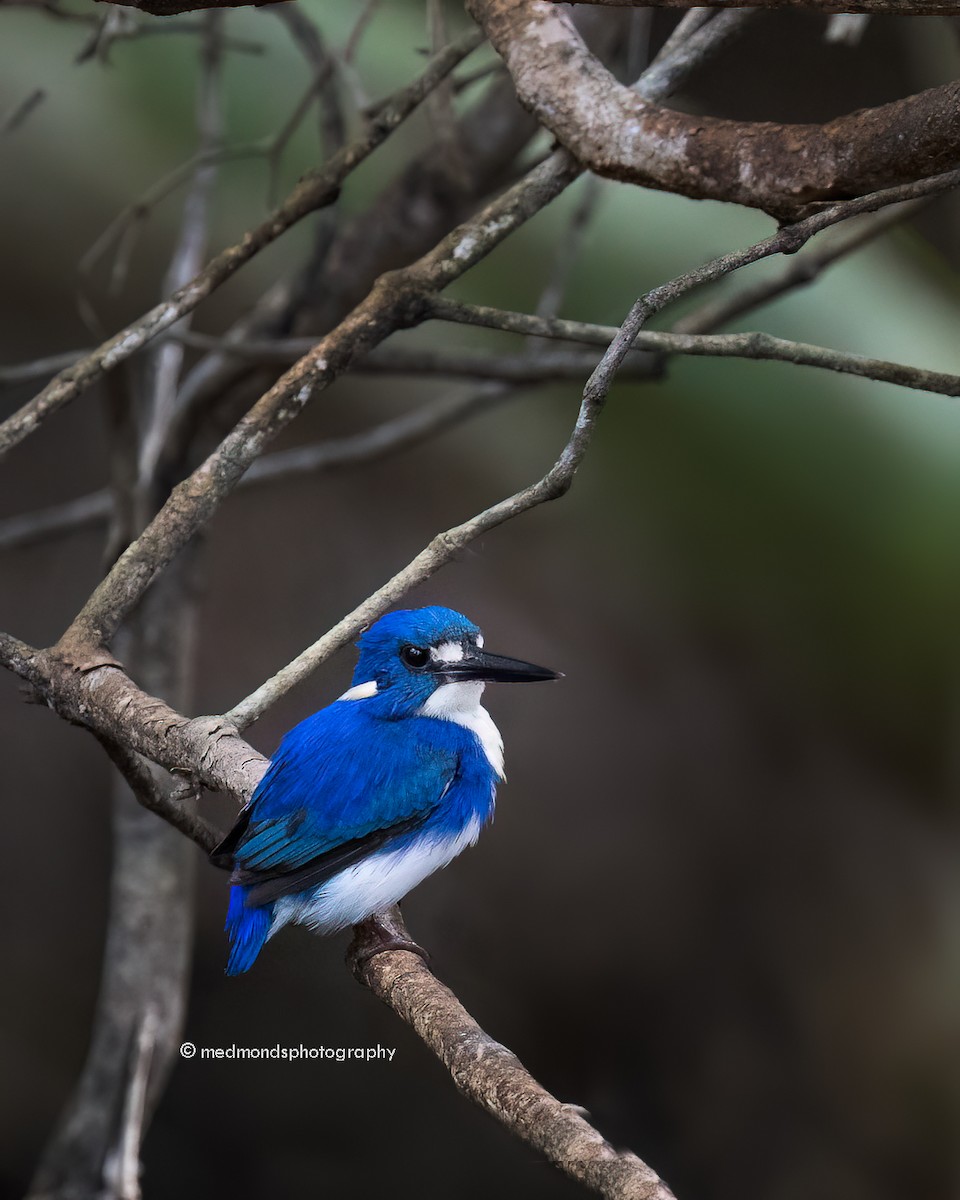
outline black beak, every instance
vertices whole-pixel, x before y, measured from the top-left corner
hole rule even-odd
[[[460,662],[436,662],[428,669],[442,676],[447,681],[476,681],[517,683],[555,680],[562,677],[561,673],[523,661],[491,654],[482,651],[468,649]]]

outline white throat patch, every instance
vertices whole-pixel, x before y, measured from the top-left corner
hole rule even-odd
[[[502,737],[491,717],[480,701],[484,686],[484,682],[451,682],[438,686],[419,711],[420,715],[451,721],[471,731],[477,738],[491,766],[498,778],[504,779],[504,758]]]

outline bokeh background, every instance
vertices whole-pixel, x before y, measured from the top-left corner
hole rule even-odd
[[[596,443],[570,495],[491,533],[409,599],[461,608],[485,628],[488,646],[564,670],[558,686],[491,690],[487,701],[506,738],[509,782],[480,845],[415,892],[404,907],[412,929],[467,1007],[559,1097],[586,1107],[602,1132],[650,1160],[684,1200],[946,1200],[960,1194],[960,844],[957,821],[960,420],[955,401],[785,365],[699,360],[675,361],[661,382],[616,387]],[[196,951],[186,1037],[198,1044],[396,1046],[393,1064],[179,1062],[145,1145],[145,1190],[152,1197],[337,1195],[574,1197],[579,1191],[460,1098],[417,1040],[343,969],[344,942],[285,931],[246,978],[225,980],[225,879],[198,856]],[[109,296],[105,266],[84,277],[77,264],[114,215],[193,152],[197,45],[190,35],[153,36],[114,45],[108,64],[73,62],[90,30],[36,11],[0,7],[0,114],[42,87],[47,98],[0,142],[0,355],[6,364],[91,344],[91,310],[108,333],[154,302],[178,222],[179,193],[149,214],[120,294]],[[206,537],[196,711],[223,711],[310,642],[442,529],[540,475],[563,443],[579,397],[573,384],[532,390],[435,442],[375,466],[243,492],[225,503]],[[22,700],[16,680],[2,676],[4,907],[0,1001],[0,1188],[18,1196],[84,1059],[102,954],[110,860],[108,764],[92,738]],[[874,20],[858,49],[823,44],[823,18],[773,13],[681,98],[683,104],[728,116],[817,121],[950,79],[960,59],[953,31],[936,19]],[[740,326],[958,372],[957,207],[946,201]],[[763,215],[605,184],[562,315],[617,324],[639,291],[771,230]],[[55,641],[100,574],[103,531],[88,530],[0,556],[0,626],[39,646]],[[107,472],[100,402],[86,394],[11,456],[0,479],[0,517],[101,488]],[[271,136],[289,114],[307,80],[303,63],[269,12],[234,14],[230,32],[264,45],[262,54],[230,54],[225,75],[229,137],[240,144]],[[463,280],[456,294],[518,310],[533,307],[584,181]],[[348,379],[320,397],[283,439],[290,446],[366,427],[452,385],[377,377]],[[421,5],[391,0],[370,27],[357,67],[373,96],[400,85],[418,69],[425,38]],[[253,262],[201,311],[198,328],[217,333],[308,250],[307,230],[298,230]],[[222,166],[210,244],[224,245],[264,214],[270,178],[254,158]],[[252,743],[269,754],[285,728],[342,692],[353,665],[345,651],[250,730]],[[343,212],[360,212],[431,133],[418,115],[349,182]],[[518,348],[507,336],[430,327],[405,336],[409,344]],[[355,10],[303,0],[334,44],[348,36]],[[284,155],[281,184],[290,184],[317,156],[307,126]],[[4,414],[31,395],[30,387],[0,392]],[[210,797],[204,811],[225,827],[230,806]],[[657,15],[654,46],[676,19]]]

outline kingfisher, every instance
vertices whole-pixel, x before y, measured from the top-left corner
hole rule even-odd
[[[287,923],[302,924],[321,934],[332,934],[391,907],[431,873],[445,866],[477,839],[481,829],[493,816],[497,783],[504,779],[502,737],[480,700],[487,682],[535,682],[560,678],[556,671],[486,652],[480,629],[464,616],[443,606],[389,612],[362,634],[352,685],[338,700],[305,719],[285,735],[268,769],[231,831],[212,853],[213,862],[233,868],[226,928],[231,944],[227,975],[249,971],[266,941]]]

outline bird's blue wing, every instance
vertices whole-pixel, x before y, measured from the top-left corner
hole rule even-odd
[[[423,823],[435,809],[458,771],[459,756],[454,742],[414,736],[413,722],[368,718],[356,702],[340,702],[311,716],[287,734],[251,801],[215,853],[222,860],[228,857],[234,868],[233,881],[251,887],[248,903],[264,904],[278,896],[318,885],[331,875]]]

